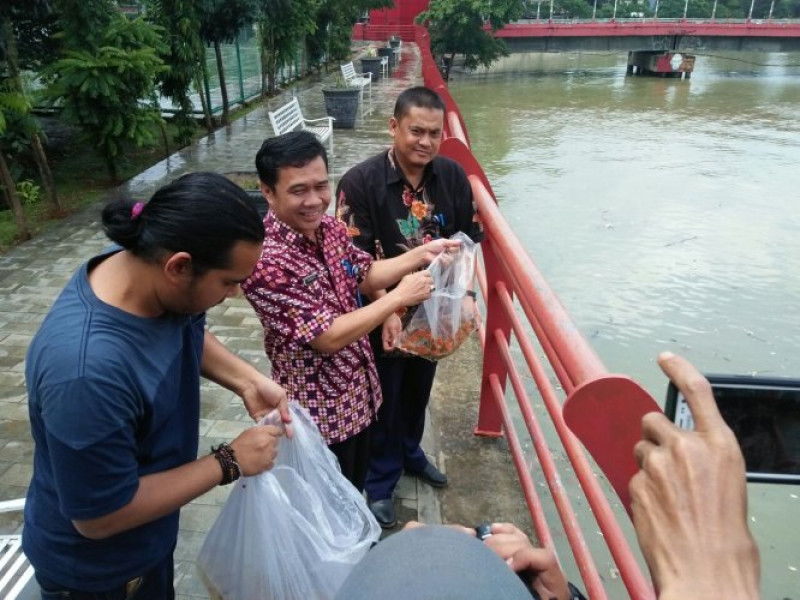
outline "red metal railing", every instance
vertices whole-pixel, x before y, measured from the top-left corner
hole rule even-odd
[[[537,37],[606,37],[684,35],[718,37],[769,37],[792,38],[800,37],[800,22],[772,21],[744,21],[740,22],[720,21],[712,21],[705,19],[639,19],[635,20],[622,20],[600,21],[583,20],[556,22],[544,20],[528,23],[510,23],[493,35],[500,38]]]
[[[648,394],[629,378],[610,374],[582,336],[501,215],[489,183],[480,165],[471,152],[463,119],[438,70],[431,54],[427,30],[417,26],[415,38],[421,53],[424,84],[440,94],[446,103],[445,136],[440,153],[459,162],[468,175],[486,234],[482,247],[484,270],[478,277],[486,308],[486,321],[481,330],[484,357],[480,409],[475,434],[498,437],[505,433],[537,535],[542,545],[552,547],[553,541],[531,474],[525,463],[521,444],[506,403],[506,383],[510,382],[587,592],[591,598],[607,598],[606,592],[566,492],[517,367],[509,349],[512,331],[541,396],[630,596],[637,599],[654,598],[654,592],[624,536],[580,443],[565,424],[559,395],[554,388],[514,305],[515,296],[561,385],[571,398],[581,395],[595,399],[617,394]],[[628,508],[627,483],[637,468],[631,450],[629,460],[620,465],[601,465],[624,504]],[[640,433],[637,428],[626,441],[631,447]]]
[[[369,24],[363,23],[356,23],[353,28],[352,38],[359,41],[364,40],[376,40],[385,41],[393,36],[397,36],[405,42],[415,42],[416,30],[414,25]]]

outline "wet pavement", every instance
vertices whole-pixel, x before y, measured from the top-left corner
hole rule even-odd
[[[99,228],[99,205],[94,205],[66,219],[43,234],[0,257],[0,447],[0,500],[25,497],[32,470],[33,442],[30,438],[24,377],[24,360],[27,347],[54,299],[73,273],[82,263],[109,244]],[[273,135],[267,113],[296,95],[307,119],[325,116],[321,84],[332,79],[334,72],[295,85],[227,127],[178,152],[135,177],[120,188],[120,192],[143,198],[149,197],[158,187],[185,173],[202,170],[219,172],[254,171],[253,158],[263,139]],[[419,82],[419,60],[416,48],[409,44],[404,50],[403,59],[391,77],[373,83],[372,113],[359,118],[354,130],[335,130],[331,172],[335,181],[349,167],[386,147],[390,141],[387,124],[396,95],[403,89]],[[175,553],[177,598],[208,598],[193,563],[206,533],[226,499],[229,488],[218,487],[199,498],[182,510],[180,537]],[[270,365],[264,354],[260,323],[244,298],[234,298],[208,312],[209,327],[229,348],[267,373]],[[202,416],[200,424],[200,454],[206,454],[212,444],[230,440],[252,423],[236,395],[208,381],[202,385]],[[397,491],[398,507],[402,519],[419,518],[428,522],[440,520],[433,490],[409,478],[403,480]],[[19,530],[21,514],[0,515],[2,532]],[[25,595],[35,597],[35,590]]]
[[[33,442],[30,438],[24,377],[24,359],[27,346],[57,294],[80,265],[108,245],[99,228],[99,203],[71,216],[34,239],[0,256],[0,473],[0,500],[25,497],[32,470]],[[497,492],[516,489],[504,442],[494,440],[486,444],[470,435],[477,411],[481,358],[480,345],[474,341],[452,358],[442,362],[434,388],[423,447],[434,462],[451,477],[451,487],[439,491],[405,476],[395,492],[399,523],[414,519],[428,523],[459,522],[474,524],[485,519],[526,521],[524,504],[517,495]],[[321,85],[333,79],[334,72],[297,84],[225,128],[178,152],[121,186],[120,192],[145,199],[160,186],[185,173],[202,170],[219,172],[254,171],[254,156],[264,138],[273,135],[267,113],[296,95],[306,118],[325,116]],[[354,129],[334,131],[334,153],[329,165],[334,182],[351,166],[389,146],[388,121],[398,92],[421,83],[419,53],[414,44],[404,44],[401,63],[389,78],[373,83],[372,113],[360,118]],[[227,497],[228,488],[217,487],[182,509],[179,539],[175,554],[175,582],[177,598],[184,600],[209,598],[193,563],[206,534]],[[263,350],[261,324],[244,298],[233,298],[208,312],[209,327],[226,346],[268,374],[270,367]],[[252,424],[236,395],[208,381],[202,387],[199,454],[208,453],[210,445],[231,439]],[[20,531],[21,514],[0,514],[0,533]],[[33,586],[22,597],[39,597]]]

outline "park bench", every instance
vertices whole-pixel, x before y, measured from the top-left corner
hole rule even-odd
[[[359,99],[363,117],[364,113],[364,89],[368,87],[369,101],[369,113],[372,113],[372,73],[368,72],[359,75],[355,70],[354,64],[351,60],[349,63],[342,64],[340,67],[343,79],[349,87],[359,87]]]
[[[329,143],[329,154],[333,155],[333,117],[325,117],[317,119],[308,119],[304,118],[299,104],[298,98],[294,97],[290,102],[273,111],[269,111],[269,118],[276,137],[298,129],[306,130],[316,135],[319,140],[323,143],[327,140]],[[327,125],[312,125],[326,120]]]
[[[17,599],[34,575],[34,571],[23,552],[21,546],[21,533],[12,535],[0,535],[0,597],[9,600]],[[0,502],[0,513],[11,512],[23,512],[25,499],[19,499]]]

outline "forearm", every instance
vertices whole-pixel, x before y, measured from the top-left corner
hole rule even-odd
[[[361,292],[373,298],[376,291],[385,289],[394,285],[405,275],[415,270],[424,264],[419,254],[415,249],[393,258],[374,261],[370,267],[364,280],[359,287]]]
[[[201,375],[242,396],[246,387],[251,384],[260,374],[257,369],[231,352],[210,332],[206,330],[201,370]]]
[[[72,521],[80,534],[90,539],[104,539],[153,521],[174,512],[217,485],[222,481],[222,469],[214,456],[209,455],[192,462],[170,470],[140,477],[138,489],[131,502],[110,514],[94,519]]]
[[[382,288],[371,303],[364,307],[337,317],[326,331],[311,342],[311,346],[317,351],[327,354],[334,353],[363,337],[381,324],[403,304],[400,299],[395,293],[387,293]]]

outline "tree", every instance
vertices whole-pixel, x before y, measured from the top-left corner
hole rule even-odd
[[[464,58],[464,68],[474,69],[481,65],[487,67],[502,56],[508,56],[508,49],[503,41],[492,35],[511,21],[520,18],[524,9],[524,4],[518,0],[431,0],[428,10],[417,16],[417,23],[427,23],[431,38],[431,47],[433,52],[442,56],[449,55],[444,75],[446,81],[449,77],[449,72],[456,54],[462,54]]]
[[[46,0],[7,0],[0,12],[0,61],[5,67],[5,74],[0,73],[0,77],[7,78],[6,87],[7,93],[25,96],[20,74],[20,64],[14,22],[19,21],[29,23],[48,18],[52,13],[50,3]],[[18,117],[14,122],[18,125],[15,132],[24,134],[25,139],[29,140],[31,153],[37,165],[48,203],[52,211],[57,212],[61,210],[54,180],[42,142],[41,129],[38,122],[30,113],[30,103],[25,99],[26,110],[16,112]],[[29,48],[33,46],[28,39]],[[37,30],[35,26],[30,30]]]
[[[588,4],[585,0],[556,0],[554,3],[554,17],[564,19],[585,19],[592,17],[592,6]]]
[[[315,18],[319,9],[321,0],[260,0],[259,13],[259,28],[261,40],[262,91],[271,94],[275,93],[277,86],[277,75],[280,67],[291,61],[298,47],[298,41],[315,31],[317,26]]]
[[[317,29],[313,37],[307,40],[307,46],[310,50],[311,56],[315,57],[323,52],[327,54],[328,60],[349,60],[351,49],[351,43],[352,27],[366,11],[393,6],[394,0],[324,0],[317,15]]]
[[[221,48],[221,44],[235,40],[240,30],[245,26],[253,22],[257,6],[257,0],[205,0],[199,2],[201,22],[201,35],[203,39],[214,47],[220,82],[223,109],[222,120],[224,125],[228,125],[230,121],[230,113]]]
[[[712,4],[705,0],[690,0],[687,7],[685,0],[661,0],[659,5],[658,18],[682,18],[684,15],[684,8],[686,8],[686,18],[706,18],[710,17],[712,10]]]
[[[25,219],[22,205],[3,150],[0,147],[0,183],[5,197],[15,219],[19,238],[23,241],[30,239],[30,233]],[[0,82],[0,137],[5,133],[9,117],[14,114],[22,115],[30,110],[30,106],[25,96],[9,88],[6,82]]]
[[[161,75],[160,80],[161,93],[172,100],[174,105],[178,107],[174,120],[178,130],[177,139],[181,145],[191,142],[196,126],[193,116],[194,107],[189,95],[190,89],[194,85],[202,101],[203,97],[201,65],[205,59],[205,50],[199,33],[200,27],[200,16],[193,0],[147,0],[148,12],[148,20],[162,27],[165,33],[166,51],[161,57],[168,67]],[[209,131],[212,127],[210,112],[205,102],[201,102]]]
[[[119,14],[114,14],[92,50],[68,50],[65,57],[52,65],[47,71],[54,80],[48,96],[63,106],[62,118],[80,126],[94,140],[105,160],[112,180],[118,180],[118,163],[122,156],[126,142],[138,147],[152,141],[152,126],[161,124],[162,120],[155,98],[155,81],[165,68],[158,54],[166,51],[156,27],[145,22],[141,17],[131,20]],[[150,105],[142,104],[142,99],[151,99]]]
[[[100,45],[103,32],[107,30],[114,16],[119,16],[114,5],[111,0],[54,0],[58,16],[58,24],[62,32],[65,47],[71,50],[84,50],[90,52]]]

